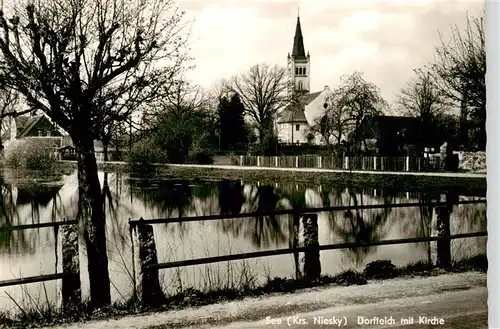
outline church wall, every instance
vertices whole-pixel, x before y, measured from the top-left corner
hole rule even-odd
[[[282,123],[278,125],[278,137],[281,142],[286,143],[292,143],[292,141],[295,143],[307,143],[308,141],[307,136],[309,132],[308,126],[305,122],[303,123]],[[299,127],[299,131],[296,130],[296,125],[300,125]]]

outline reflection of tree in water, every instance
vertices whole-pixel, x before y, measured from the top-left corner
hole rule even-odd
[[[341,237],[343,243],[360,243],[377,242],[386,236],[388,232],[382,230],[391,212],[391,208],[376,210],[350,209],[344,212],[330,212],[328,221],[332,233]],[[369,254],[374,253],[377,247],[360,247],[345,249],[347,255],[355,264],[359,264]],[[364,191],[356,191],[352,188],[348,188],[348,205],[359,206],[364,205]],[[333,197],[326,198],[330,206],[340,205],[344,205],[343,195],[340,189],[332,191]],[[395,199],[386,193],[383,199],[383,204],[392,204]]]
[[[216,204],[217,188],[217,183],[211,182],[204,182],[199,185],[187,180],[138,179],[129,180],[131,199],[136,198],[140,199],[145,204],[147,208],[156,209],[156,218],[180,218],[189,216],[197,210],[196,205],[198,200],[200,204],[209,206],[208,212],[212,212],[213,208]],[[167,232],[185,234],[186,230],[189,226],[181,222],[162,225]],[[202,209],[202,215],[211,215]]]
[[[219,204],[222,212],[228,213],[247,212],[271,212],[278,209],[283,209],[279,203],[280,199],[276,194],[272,186],[264,185],[258,186],[249,184],[244,187],[238,182],[223,182],[220,187]],[[281,243],[287,241],[287,237],[281,226],[280,221],[284,216],[274,215],[266,216],[259,216],[252,218],[247,218],[231,219],[220,221],[223,232],[229,232],[236,236],[242,235],[250,239],[254,246],[261,248],[266,248],[273,244],[279,245]]]
[[[33,224],[40,223],[40,215],[41,211],[46,209],[52,201],[51,216],[51,221],[58,221],[58,205],[60,202],[60,197],[58,194],[63,184],[50,184],[44,183],[36,185],[32,183],[27,185],[25,181],[17,188],[14,183],[7,183],[0,174],[0,229],[6,229],[12,226],[27,224]],[[11,253],[34,253],[36,246],[40,241],[41,229],[29,229],[31,230],[5,231],[0,231],[0,252]],[[30,214],[26,218],[22,218],[19,211],[23,208],[30,208]],[[44,228],[43,232],[49,235],[56,233]]]

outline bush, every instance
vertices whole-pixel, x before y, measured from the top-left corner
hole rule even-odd
[[[205,135],[207,134],[203,134],[193,141],[193,142],[190,146],[188,152],[187,159],[189,163],[198,164],[213,164],[214,160],[214,153],[207,141],[209,137]]]
[[[27,138],[13,141],[5,148],[5,162],[6,166],[15,169],[38,170],[49,170],[54,169],[58,161],[57,149],[59,140],[51,138]]]
[[[389,260],[377,260],[366,265],[365,269],[364,269],[363,273],[366,278],[373,279],[386,279],[395,277],[397,274],[397,270],[395,265]]]
[[[165,162],[166,158],[166,154],[150,140],[145,140],[137,143],[133,146],[128,156],[128,163],[131,170],[135,172],[142,173],[154,173],[154,164],[159,163]]]

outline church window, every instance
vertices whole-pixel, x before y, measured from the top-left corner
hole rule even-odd
[[[302,75],[303,73],[303,68],[299,68],[299,74]]]
[[[303,69],[303,74],[306,75],[306,68]]]
[[[296,124],[295,129],[296,131],[300,131],[300,124]]]
[[[301,81],[299,81],[298,86],[298,90],[303,90],[303,82]]]
[[[299,68],[295,68],[295,74],[298,75],[299,73]]]

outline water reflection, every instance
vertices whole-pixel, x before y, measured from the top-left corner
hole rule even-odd
[[[131,295],[132,267],[128,220],[142,218],[173,218],[220,214],[234,214],[260,211],[267,212],[278,209],[294,209],[299,211],[311,207],[386,204],[409,202],[430,203],[448,197],[453,203],[458,199],[471,199],[485,196],[484,190],[477,194],[463,193],[452,196],[446,191],[408,191],[362,189],[345,186],[319,186],[290,183],[263,184],[224,180],[217,182],[202,182],[182,180],[143,179],[119,173],[100,173],[99,177],[102,184],[107,232],[109,264],[114,300]],[[154,226],[159,261],[163,262],[269,249],[295,247],[301,244],[299,218],[289,215],[272,215],[253,218],[162,224]],[[358,210],[320,213],[318,220],[320,244],[335,243],[371,242],[389,239],[434,235],[435,215],[431,204],[418,207],[406,208]],[[0,176],[0,227],[41,222],[59,221],[65,218],[75,218],[77,211],[77,181],[75,172],[44,179],[33,177],[39,181],[28,186],[19,174],[5,174]],[[3,267],[12,269],[0,272],[0,280],[43,273],[54,273],[54,266],[60,270],[57,234],[52,228],[0,233],[0,252]],[[391,259],[397,265],[432,258],[431,243],[413,244],[328,251],[321,254],[323,272],[332,274],[344,269],[362,266],[375,259]],[[452,234],[486,230],[486,205],[456,205],[451,215]],[[299,258],[297,254],[262,259],[254,270],[263,275],[264,267],[271,265],[272,276],[300,276]],[[484,252],[485,237],[453,242],[454,257],[459,258],[472,253]],[[195,285],[198,280],[191,269],[184,274],[185,286]],[[82,280],[86,274],[85,251],[82,247]],[[165,285],[174,279],[174,274],[164,270]]]

